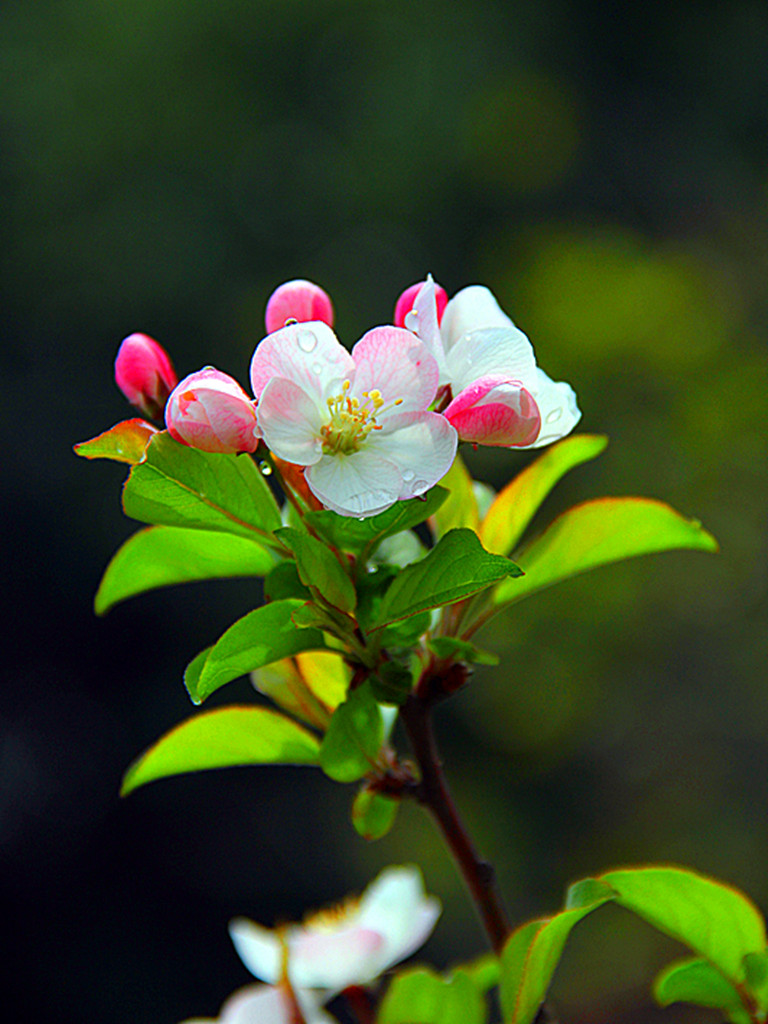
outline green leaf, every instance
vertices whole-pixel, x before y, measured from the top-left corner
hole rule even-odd
[[[754,994],[759,1007],[762,1013],[768,1012],[768,949],[757,952],[751,952],[745,955],[743,962],[746,982],[748,988]]]
[[[406,666],[396,661],[388,661],[380,665],[370,680],[373,693],[377,701],[384,704],[401,705],[405,703],[413,688],[414,680],[413,673],[410,666]]]
[[[520,575],[521,570],[506,557],[490,554],[484,550],[475,533],[468,529],[456,529],[448,532],[423,560],[401,570],[389,587],[380,605],[373,630],[429,609],[450,604],[477,593],[506,577]]]
[[[484,993],[499,985],[500,975],[500,959],[494,954],[490,952],[481,955],[468,963],[461,965],[461,970],[470,977],[478,990]]]
[[[319,701],[307,685],[298,668],[294,658],[284,658],[251,672],[251,682],[258,691],[268,697],[280,708],[296,718],[324,732],[330,720],[330,710]]]
[[[264,591],[265,599],[269,601],[275,601],[287,598],[296,598],[306,602],[312,599],[308,589],[301,583],[295,562],[288,560],[282,560],[266,575],[264,583]]]
[[[682,548],[714,552],[718,550],[717,541],[703,529],[698,521],[686,519],[665,504],[651,499],[627,497],[598,499],[576,506],[558,517],[543,533],[515,557],[525,575],[518,581],[506,581],[497,588],[494,597],[495,604],[508,604],[539,590],[596,567],[639,555]]]
[[[484,1024],[487,1016],[487,1008],[483,994],[474,983],[469,972],[458,969],[448,979],[427,968],[412,968],[397,974],[390,985],[379,1009],[377,1024]]]
[[[687,869],[672,867],[642,867],[609,872],[599,876],[599,880],[609,885],[615,892],[617,902],[666,934],[689,946],[694,953],[707,959],[731,980],[741,984],[745,979],[744,957],[750,953],[764,952],[766,945],[766,932],[762,916],[748,898],[736,889]]]
[[[605,886],[602,893],[595,893],[595,899],[551,917],[530,922],[517,929],[508,939],[501,956],[500,996],[505,1024],[531,1024],[544,1000],[553,974],[561,957],[565,942],[572,929],[587,915],[612,898]]]
[[[427,640],[427,647],[440,659],[452,658],[470,664],[495,665],[499,663],[499,657],[491,652],[484,651],[470,642],[454,637],[435,637]]]
[[[338,782],[354,782],[366,775],[376,764],[384,736],[384,728],[381,711],[368,683],[364,683],[351,692],[346,701],[339,706],[334,713],[320,749],[320,765],[328,776]]]
[[[133,465],[137,463],[143,458],[147,444],[152,436],[160,432],[152,424],[139,418],[120,422],[105,432],[89,440],[75,444],[74,451],[77,455],[90,459],[108,459]]]
[[[275,555],[253,540],[229,534],[173,527],[157,526],[141,530],[126,541],[118,550],[108,565],[95,598],[95,612],[101,616],[117,603],[140,593],[170,585],[212,578],[265,575],[275,564]]]
[[[246,537],[260,536],[275,544],[271,532],[281,526],[279,509],[267,483],[250,456],[208,453],[177,443],[165,431],[151,438],[143,460],[132,469],[123,491],[124,510],[129,517],[153,524],[222,531]]]
[[[450,470],[441,480],[441,486],[449,490],[449,496],[439,510],[430,517],[430,526],[436,539],[440,538],[452,529],[461,528],[477,529],[479,522],[478,504],[473,488],[473,481],[460,456],[457,455]]]
[[[318,595],[328,603],[346,613],[352,612],[357,605],[357,595],[352,581],[332,551],[323,543],[309,534],[290,527],[283,527],[274,533],[288,546],[295,556],[298,574],[302,583],[309,588],[314,597]]]
[[[432,620],[432,614],[429,610],[405,620],[396,622],[382,629],[376,634],[381,647],[392,649],[401,648],[411,648],[430,627]]]
[[[255,764],[317,764],[320,743],[304,728],[275,712],[263,708],[244,706],[231,706],[194,716],[171,730],[137,759],[129,768],[123,779],[121,794],[125,795],[142,785],[160,778],[206,769]]]
[[[605,448],[608,442],[606,437],[586,434],[572,436],[550,447],[533,463],[521,472],[497,495],[481,525],[478,533],[485,548],[493,553],[508,554],[514,549],[537,510],[558,481],[571,469],[598,456]]]
[[[370,841],[381,838],[389,832],[393,825],[396,818],[400,802],[392,797],[376,792],[364,787],[358,792],[353,803],[352,812],[352,821],[355,829],[361,837]]]
[[[198,704],[227,682],[270,663],[306,650],[321,649],[325,646],[320,630],[296,628],[290,616],[303,605],[300,600],[287,599],[274,602],[256,609],[234,623],[210,649],[204,663],[199,667],[200,654],[189,666],[185,675],[185,683],[193,701]]]
[[[434,487],[422,498],[416,498],[400,501],[380,514],[359,520],[352,517],[341,516],[329,510],[308,513],[306,521],[329,540],[337,548],[354,552],[365,552],[365,560],[371,557],[378,544],[386,538],[424,522],[446,501],[448,494],[444,487]]]
[[[659,1004],[665,1007],[676,1002],[686,1002],[701,1006],[729,1010],[743,1007],[739,995],[733,985],[725,978],[721,972],[705,959],[699,958],[689,958],[672,963],[657,976],[653,988],[654,996]]]

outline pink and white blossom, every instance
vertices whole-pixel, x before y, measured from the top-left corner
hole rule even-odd
[[[258,445],[260,433],[258,429],[255,404],[232,377],[211,367],[207,367],[184,378],[175,388],[168,399],[165,414],[166,425],[171,436],[180,443],[212,453],[254,452]]]
[[[457,445],[456,431],[444,417],[428,410],[437,392],[438,366],[423,344],[409,331],[390,326],[371,329],[348,353],[325,323],[292,324],[266,337],[257,347],[251,363],[251,383],[258,400],[258,420],[265,442],[278,458],[304,467],[307,486],[324,506],[342,515],[364,518],[385,510],[399,500],[424,494],[449,470]]]
[[[441,910],[439,900],[425,893],[420,872],[413,866],[387,868],[367,888],[359,899],[318,913],[299,925],[295,924],[273,931],[241,917],[230,924],[230,934],[243,963],[256,977],[271,984],[279,983],[285,962],[289,979],[296,992],[309,989],[324,990],[328,999],[349,986],[368,984],[389,968],[408,957],[426,941],[435,926]]]
[[[126,337],[121,343],[115,362],[115,382],[126,398],[145,415],[153,419],[160,418],[169,394],[176,384],[178,378],[168,355],[159,343],[147,335],[138,332]]]
[[[403,291],[397,301],[394,313],[394,325],[400,327],[407,327],[406,319],[408,315],[414,308],[415,301],[419,293],[427,281],[422,281],[410,286]],[[448,295],[443,287],[433,282],[435,295],[437,322],[439,327],[448,300]],[[428,275],[428,281],[432,281],[431,275]]]
[[[442,412],[458,430],[461,439],[475,443],[537,449],[569,434],[581,417],[575,394],[567,382],[553,382],[537,365],[530,341],[501,309],[490,290],[479,285],[464,288],[448,302],[438,324],[436,286],[429,277],[420,290],[406,319],[406,326],[424,342],[440,366],[440,385],[450,387],[451,400]]]
[[[317,285],[307,280],[298,279],[283,283],[273,292],[267,303],[265,317],[267,333],[272,333],[286,326],[287,322],[293,320],[301,323],[315,321],[320,321],[332,328],[334,323],[334,312],[331,300],[327,293]]]

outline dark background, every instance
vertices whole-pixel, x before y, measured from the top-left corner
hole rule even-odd
[[[258,599],[252,583],[200,584],[137,598],[97,621],[90,602],[110,553],[135,529],[119,511],[120,466],[76,460],[69,447],[130,414],[110,378],[118,341],[133,330],[159,338],[183,375],[209,362],[245,381],[270,290],[291,276],[314,278],[335,298],[338,334],[349,345],[368,327],[389,320],[398,292],[430,270],[449,291],[482,280],[532,338],[542,367],[578,390],[584,430],[610,434],[611,446],[598,462],[575,471],[546,504],[545,517],[590,495],[636,493],[658,497],[703,520],[722,542],[719,557],[674,552],[603,570],[523,602],[483,638],[504,657],[443,711],[438,723],[450,777],[482,848],[496,862],[514,921],[555,911],[567,882],[623,863],[679,861],[731,881],[768,910],[766,595],[768,8],[762,1],[618,5],[572,0],[434,2],[335,0],[37,0],[6,0],[0,13],[2,330],[4,525],[8,564],[4,696],[0,711],[0,887],[7,938],[2,1006],[15,1024],[175,1024],[186,1016],[210,1014],[248,976],[229,944],[225,923],[237,912],[271,923],[361,888],[385,864],[416,860],[446,911],[425,954],[443,966],[484,947],[453,867],[418,810],[407,806],[391,836],[368,847],[347,823],[352,792],[308,770],[232,770],[160,782],[119,802],[120,774],[137,753],[192,710],[181,684],[183,665]],[[717,1020],[717,1014],[653,1009],[649,980],[679,948],[610,908],[578,926],[553,989],[563,1023]],[[528,460],[521,454],[485,451],[472,460],[477,475],[501,485]],[[250,700],[245,681],[213,699]]]

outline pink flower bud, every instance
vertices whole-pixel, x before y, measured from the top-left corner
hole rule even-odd
[[[268,301],[265,316],[267,334],[270,334],[284,327],[289,319],[302,323],[314,321],[320,321],[332,328],[334,323],[334,312],[330,298],[324,290],[310,281],[299,279],[284,283],[273,292]]]
[[[461,441],[494,446],[517,447],[532,445],[538,436],[541,426],[541,417],[537,404],[531,395],[520,383],[496,377],[481,377],[466,388],[443,410],[445,416],[458,432]]]
[[[407,315],[414,307],[414,302],[420,290],[426,282],[419,282],[405,289],[396,302],[394,317],[394,326],[405,327],[405,319]],[[442,319],[443,313],[448,302],[447,292],[439,285],[435,283],[435,295],[437,307],[438,326]]]
[[[207,452],[224,453],[253,452],[257,447],[260,434],[257,424],[255,404],[232,377],[211,367],[207,367],[186,377],[172,392],[166,406],[165,418],[168,431],[176,441]]]
[[[155,419],[160,418],[168,395],[177,383],[178,379],[169,357],[163,348],[152,337],[139,333],[134,333],[125,338],[121,343],[115,362],[115,379],[118,386],[129,402],[149,417]]]

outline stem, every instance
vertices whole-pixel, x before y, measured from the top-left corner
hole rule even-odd
[[[433,815],[455,859],[478,912],[492,947],[497,955],[501,953],[503,946],[511,931],[496,882],[493,867],[479,856],[464,825],[448,788],[436,744],[431,719],[431,701],[412,695],[401,708],[400,714],[421,773],[421,780],[415,792],[418,799]]]

